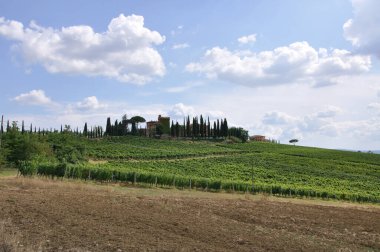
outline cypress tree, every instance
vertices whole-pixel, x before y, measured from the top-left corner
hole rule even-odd
[[[207,130],[207,137],[210,137],[211,135],[211,127],[209,118],[208,116]]]
[[[107,135],[111,135],[112,131],[112,128],[111,121],[110,117],[107,118],[106,129],[105,134]]]
[[[216,128],[216,123],[214,120],[213,127],[213,136],[215,139],[217,131]]]
[[[171,122],[171,128],[170,126],[171,133],[171,137],[174,137],[175,135],[175,129],[173,119]]]
[[[223,122],[224,132],[224,137],[227,137],[228,135],[228,125],[227,120],[228,119],[224,118],[224,124]]]
[[[193,117],[192,130],[192,137],[195,137],[196,135],[196,121],[195,117]]]
[[[124,131],[122,122],[119,122],[118,127],[118,136],[122,136]]]
[[[185,119],[184,117],[183,124],[183,134],[182,132],[183,135],[181,136],[186,137],[186,128]]]
[[[113,132],[113,136],[117,136],[118,134],[118,120],[115,120]]]
[[[86,138],[88,134],[88,130],[87,123],[86,121],[84,127],[83,132],[83,134]]]
[[[203,125],[204,121],[203,123],[203,117],[204,116],[200,115],[200,135],[203,139],[204,136]]]
[[[25,130],[24,125],[24,121],[22,119],[22,126],[21,133],[24,134]]]
[[[175,127],[175,136],[178,138],[180,134],[180,129],[179,124],[180,123],[176,122]]]
[[[9,120],[7,120],[7,126],[6,129],[8,133],[10,131],[10,127]]]
[[[4,116],[2,114],[1,120],[1,124],[0,133],[3,134],[4,132],[3,124],[4,120]]]
[[[219,119],[217,119],[217,123],[216,134],[217,137],[220,137],[220,126]]]
[[[191,135],[191,134],[190,119],[188,115],[187,119],[186,130],[186,137],[190,137]]]

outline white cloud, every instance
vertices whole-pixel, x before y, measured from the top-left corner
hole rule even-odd
[[[122,14],[109,22],[107,31],[100,33],[95,32],[92,27],[83,25],[64,27],[59,30],[54,28],[38,26],[34,21],[26,29],[21,22],[0,18],[0,34],[8,39],[17,41],[16,48],[24,57],[29,64],[41,64],[49,73],[83,74],[89,76],[103,76],[123,82],[141,84],[151,81],[155,77],[159,77],[165,75],[165,66],[161,56],[152,46],[162,44],[166,38],[157,32],[144,27],[144,17],[135,15],[126,16]]]
[[[239,38],[238,37],[238,42],[241,44],[245,44],[257,42],[256,41],[257,34],[250,34],[252,35],[243,36]]]
[[[361,52],[368,53],[376,55],[380,58],[380,17],[379,13],[380,7],[380,1],[376,0],[352,0],[352,3],[354,11],[354,17],[346,21],[343,26],[344,34],[345,38],[352,43],[352,45],[359,49]]]
[[[93,110],[102,109],[107,107],[107,105],[99,102],[96,96],[91,96],[83,99],[83,101],[77,103],[76,106],[78,109],[85,110]]]
[[[276,111],[266,112],[263,118],[263,123],[268,124],[274,125],[278,125],[292,123],[297,121],[297,118],[293,117],[282,112]]]
[[[367,108],[371,109],[372,110],[379,111],[380,113],[380,102],[375,102],[368,104]]]
[[[165,90],[166,92],[171,93],[180,93],[188,90],[192,88],[197,87],[204,85],[204,83],[202,82],[188,82],[184,84],[179,86],[170,87]]]
[[[322,110],[316,113],[316,116],[319,118],[329,118],[334,117],[341,113],[342,113],[342,109],[338,107],[330,105],[328,105]]]
[[[296,42],[288,46],[278,47],[271,51],[264,51],[257,53],[250,51],[231,51],[225,48],[215,47],[207,51],[200,62],[191,63],[186,66],[187,72],[197,72],[206,75],[207,78],[219,80],[252,87],[263,86],[286,84],[291,83],[303,83],[318,86],[328,85],[336,83],[338,78],[345,76],[355,75],[369,71],[371,67],[371,61],[369,56],[353,55],[349,51],[336,49],[332,50],[328,50],[323,48],[317,50],[312,47],[306,42]]]
[[[182,103],[178,103],[174,105],[169,112],[169,116],[170,115],[176,118],[182,118],[188,116],[194,116],[195,114],[195,109],[191,106],[187,106]]]
[[[27,93],[23,93],[13,98],[12,100],[22,104],[29,105],[46,106],[50,106],[54,104],[50,98],[46,96],[44,91],[42,90],[31,90],[31,91]]]
[[[172,49],[176,50],[179,49],[184,49],[189,47],[189,44],[185,43],[181,43],[183,44],[174,44],[172,47]]]

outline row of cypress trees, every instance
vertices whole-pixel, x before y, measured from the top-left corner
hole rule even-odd
[[[218,119],[211,124],[208,117],[206,121],[201,114],[200,117],[193,117],[190,122],[190,116],[184,119],[182,124],[179,124],[177,120],[175,123],[172,119],[171,126],[171,136],[174,137],[199,138],[213,138],[228,137],[228,123],[226,118],[222,119]]]

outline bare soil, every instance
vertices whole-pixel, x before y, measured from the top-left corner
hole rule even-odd
[[[380,251],[380,206],[315,200],[284,199],[260,195],[250,195],[203,192],[171,189],[154,189],[128,187],[117,185],[101,185],[76,181],[59,181],[6,177],[0,179],[0,252],[7,251],[269,251]]]

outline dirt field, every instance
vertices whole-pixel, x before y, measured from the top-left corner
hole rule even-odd
[[[282,199],[269,197],[261,195],[257,196],[219,193],[210,193],[169,189],[150,189],[88,184],[81,182],[55,181],[9,177],[0,179],[0,251],[158,251],[322,251],[380,251],[380,206],[373,206],[312,200]]]

